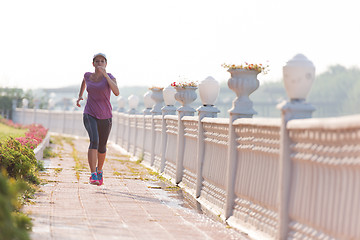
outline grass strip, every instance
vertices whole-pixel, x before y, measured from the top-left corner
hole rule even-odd
[[[9,137],[18,138],[16,137],[21,137],[25,136],[25,133],[29,130],[27,129],[19,129],[8,126],[2,123],[0,123],[0,141],[2,141],[8,138]]]

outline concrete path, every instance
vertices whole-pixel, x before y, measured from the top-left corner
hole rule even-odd
[[[52,149],[58,155],[45,162],[48,171],[41,174],[42,181],[41,190],[37,193],[33,203],[25,206],[24,211],[30,214],[34,224],[30,239],[37,240],[49,239],[80,240],[99,239],[103,240],[116,239],[162,239],[166,240],[175,239],[248,239],[246,235],[226,226],[222,223],[205,216],[195,209],[188,206],[191,202],[182,199],[181,190],[175,186],[161,178],[157,174],[137,163],[130,161],[128,156],[123,155],[111,145],[108,146],[108,154],[104,169],[104,185],[100,187],[88,184],[89,172],[87,161],[87,153],[88,141],[84,139],[76,139],[52,136]]]

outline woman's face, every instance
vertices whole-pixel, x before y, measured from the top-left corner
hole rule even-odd
[[[105,58],[101,56],[97,56],[93,61],[93,65],[95,68],[100,67],[106,67],[107,63],[107,62]]]

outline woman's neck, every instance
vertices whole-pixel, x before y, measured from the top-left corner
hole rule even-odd
[[[98,77],[102,75],[102,73],[98,71],[95,70],[94,75]]]
[[[100,72],[96,72],[96,71],[90,76],[90,80],[95,82],[99,82],[102,78],[103,77],[101,73]]]

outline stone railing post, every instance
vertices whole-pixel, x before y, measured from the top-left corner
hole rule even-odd
[[[76,124],[76,113],[78,109],[77,110],[76,103],[77,99],[75,98],[73,98],[72,101],[72,106],[71,110],[72,118],[72,123],[70,131],[71,134],[75,134],[76,132],[75,128]]]
[[[124,109],[125,105],[126,101],[125,101],[124,97],[120,96],[117,98],[118,110],[116,111],[120,112],[124,112],[126,110]]]
[[[153,99],[155,103],[150,111],[152,115],[151,124],[152,129],[151,130],[151,149],[150,162],[150,166],[153,166],[155,158],[155,142],[156,138],[155,125],[154,116],[156,115],[160,115],[162,114],[162,110],[161,109],[163,105],[162,103],[164,102],[163,95],[163,88],[159,88],[155,87],[149,89],[152,91],[151,98]]]
[[[25,119],[26,109],[28,108],[29,100],[25,98],[22,100],[22,117],[21,121],[23,121],[20,123],[24,125],[25,123]]]
[[[287,239],[289,220],[289,204],[290,198],[292,169],[291,152],[290,146],[291,142],[287,128],[288,121],[295,119],[311,118],[312,113],[315,109],[311,104],[304,102],[311,88],[311,86],[315,78],[315,68],[312,62],[307,59],[304,55],[298,54],[293,59],[289,60],[283,68],[283,76],[285,88],[290,101],[285,101],[277,106],[281,111],[281,121],[280,144],[280,153],[278,198],[279,220],[278,239],[283,240]]]
[[[130,95],[128,98],[129,109],[128,113],[131,114],[136,114],[137,112],[137,110],[136,109],[139,103],[139,98],[135,95]]]
[[[62,110],[64,111],[63,114],[63,122],[62,133],[66,133],[66,112],[68,108],[69,104],[69,99],[67,98],[63,98],[64,109]]]
[[[133,136],[134,146],[133,153],[134,157],[136,155],[137,141],[137,137],[138,133],[137,135],[138,130],[137,125],[138,118],[135,115],[134,118],[134,131]]]
[[[52,109],[54,108],[55,102],[54,104],[54,99],[52,98],[51,97],[48,101],[48,121],[47,125],[48,125],[47,127],[50,131],[51,129],[51,119],[52,115],[51,117]]]
[[[212,77],[209,77],[199,83],[199,92],[201,100],[203,105],[197,109],[199,117],[198,120],[198,131],[197,154],[198,152],[197,159],[197,163],[196,176],[197,174],[196,183],[196,191],[195,193],[196,197],[200,197],[200,194],[203,180],[202,175],[202,169],[204,157],[205,144],[204,137],[204,131],[202,121],[202,119],[206,117],[215,118],[220,111],[214,106],[214,104],[219,94],[220,86],[218,82]]]
[[[183,173],[183,166],[184,148],[185,138],[184,125],[182,121],[182,117],[187,116],[194,116],[196,110],[189,105],[197,98],[196,91],[197,87],[189,86],[184,87],[175,87],[176,90],[175,99],[183,105],[177,109],[178,115],[178,132],[177,147],[176,170],[176,180],[175,178],[176,183],[180,183],[182,179]]]
[[[155,102],[152,97],[152,93],[153,92],[149,91],[144,94],[144,103],[145,107],[144,111],[143,126],[144,131],[142,143],[142,154],[144,153],[146,137],[146,123],[145,116],[147,115],[151,115],[151,111],[155,103]],[[151,150],[151,158],[152,160],[153,152],[153,147]],[[153,137],[151,135],[151,141],[153,141]],[[153,133],[151,130],[151,134],[153,135]],[[152,124],[152,128],[153,130],[153,126]],[[153,125],[153,120],[152,123]]]
[[[17,99],[13,99],[12,102],[12,106],[9,116],[10,119],[14,121],[16,111],[17,105],[17,101],[18,101]]]
[[[150,115],[154,104],[155,104],[155,102],[152,98],[152,96],[151,98],[152,93],[153,92],[149,91],[144,94],[144,101],[145,109],[143,110],[143,114],[146,115]]]
[[[122,130],[121,135],[122,133],[121,140],[121,144],[120,144],[122,147],[123,141],[124,135],[123,137],[124,130],[124,126],[119,124],[120,120],[120,114],[117,114],[118,117],[117,118],[116,138],[115,143],[118,144],[119,144],[119,131],[121,126]],[[124,112],[125,100],[122,96],[119,96],[117,99],[118,108],[118,112]]]
[[[128,153],[130,150],[131,126],[130,121],[131,123],[131,116],[129,115],[135,115],[137,113],[136,109],[138,105],[139,101],[139,98],[135,95],[130,95],[128,98],[129,107],[130,109],[128,113],[129,113],[128,122],[128,128],[127,141],[127,145],[126,149]]]
[[[121,115],[118,111],[116,114],[117,115],[116,126],[117,124],[116,132],[116,136],[115,143],[121,146],[122,146],[123,140],[123,130],[124,128],[122,124],[120,124],[121,120],[120,120],[122,116]],[[121,133],[121,137],[120,135]]]
[[[35,100],[34,98],[34,112],[33,119],[33,123],[37,123],[37,109],[39,109],[40,101],[40,100],[36,98]]]
[[[237,97],[233,102],[233,106],[229,111],[230,115],[229,122],[229,141],[228,148],[227,171],[226,194],[226,200],[224,213],[225,213],[224,217],[227,219],[231,216],[233,209],[235,197],[235,184],[237,165],[237,148],[235,128],[233,124],[234,121],[239,118],[251,118],[256,113],[253,108],[253,102],[249,99],[249,95],[256,90],[259,86],[259,82],[257,78],[259,72],[254,70],[238,69],[229,69],[231,77],[228,81],[228,87],[236,93]]]
[[[168,115],[175,115],[176,113],[176,109],[174,105],[176,101],[175,99],[175,95],[176,91],[172,86],[169,86],[164,89],[163,90],[163,96],[165,104],[165,106],[161,109],[162,113],[162,126],[161,147],[162,151],[161,149],[162,154],[161,155],[160,172],[163,172],[165,168],[165,163],[166,159],[165,154],[166,156],[166,145],[167,141],[166,124],[165,116]]]

